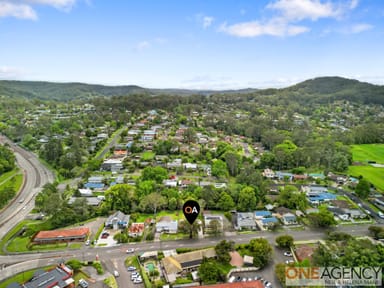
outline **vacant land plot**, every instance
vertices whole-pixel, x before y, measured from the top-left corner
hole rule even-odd
[[[366,163],[369,161],[374,161],[381,164],[384,164],[384,144],[364,144],[362,145],[352,145],[352,149],[351,149],[353,156],[353,161],[356,161]]]

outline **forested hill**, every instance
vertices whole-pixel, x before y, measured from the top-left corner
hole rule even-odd
[[[242,94],[252,94],[257,97],[260,96],[272,96],[272,100],[277,102],[291,101],[300,103],[304,105],[311,103],[331,103],[337,100],[345,100],[365,104],[379,104],[384,105],[384,86],[375,85],[354,80],[338,77],[321,77],[319,78],[311,79],[289,87],[280,89],[264,89],[262,90],[252,89],[213,91],[206,90],[162,89],[149,89],[133,85],[123,86],[111,86],[95,85],[79,83],[64,83],[21,81],[0,81],[0,97],[4,96],[13,98],[20,97],[30,99],[68,101],[76,99],[88,99],[103,96],[119,96],[135,94],[158,95],[177,95],[181,96],[195,94],[205,95],[214,94],[224,94],[228,96]]]
[[[149,93],[147,89],[135,85],[121,86],[112,86],[94,85],[79,83],[63,83],[45,82],[23,81],[8,81],[4,80],[0,82],[0,96],[13,97],[20,97],[34,99],[48,100],[69,101],[75,99],[85,99],[103,96],[117,96],[121,95]]]
[[[384,105],[384,86],[375,85],[355,80],[338,77],[321,77],[302,82],[293,86],[283,89],[279,92],[284,92],[290,99],[302,102],[331,103],[337,100],[347,100],[351,102],[355,102],[365,104],[379,104]]]

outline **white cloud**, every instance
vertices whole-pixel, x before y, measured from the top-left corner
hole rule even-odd
[[[25,0],[26,3],[37,4],[52,6],[58,9],[71,9],[75,3],[77,1],[75,0]]]
[[[337,2],[329,0],[277,0],[268,4],[266,8],[275,12],[269,20],[256,20],[228,25],[225,23],[220,26],[220,31],[236,37],[256,37],[264,35],[275,36],[293,36],[308,32],[311,29],[306,25],[298,25],[302,21],[316,21],[323,18],[330,18],[339,19],[350,10],[354,9],[358,6],[359,0],[351,0],[347,2],[339,1]],[[353,27],[352,33],[358,33],[373,28],[365,25]]]
[[[300,21],[306,19],[310,19],[314,21],[320,18],[334,18],[340,15],[340,10],[334,5],[330,2],[323,3],[318,0],[279,0],[275,2],[267,5],[267,8],[279,11],[286,20],[291,21]]]
[[[12,17],[20,19],[24,19],[35,20],[38,18],[36,13],[31,6],[24,4],[18,4],[12,3],[5,1],[0,1],[0,18],[7,17]]]
[[[264,35],[277,36],[293,36],[307,32],[310,30],[308,27],[296,25],[292,25],[286,22],[281,19],[276,18],[271,20],[266,23],[261,23],[257,21],[245,22],[232,25],[228,26],[225,24],[221,26],[220,30],[230,35],[240,37],[246,37],[250,38]]]
[[[12,17],[20,19],[37,20],[38,16],[34,8],[34,6],[38,5],[42,5],[54,7],[54,8],[66,11],[70,11],[75,4],[79,0],[0,0],[0,18],[8,17]],[[90,0],[83,0],[88,4],[90,3]]]
[[[350,34],[351,33],[355,34],[370,30],[374,27],[373,26],[369,24],[364,23],[360,23],[360,24],[353,25],[350,30]]]
[[[196,14],[195,17],[196,22],[200,25],[205,29],[211,26],[215,19],[213,18],[215,17],[207,16],[206,15],[199,13],[201,14]]]

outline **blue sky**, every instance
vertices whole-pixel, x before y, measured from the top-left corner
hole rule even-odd
[[[0,0],[0,79],[98,83],[107,85],[134,84],[151,88],[174,88],[221,89],[281,87],[319,76],[341,76],[384,85],[384,1],[380,0],[172,0]]]

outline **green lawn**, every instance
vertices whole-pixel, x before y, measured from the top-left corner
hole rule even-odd
[[[348,172],[351,176],[357,177],[362,176],[374,185],[378,190],[383,191],[384,191],[384,176],[383,178],[384,172],[384,168],[378,168],[370,166],[350,166]]]
[[[18,171],[18,169],[16,168],[8,172],[4,173],[0,175],[0,184],[4,181],[16,174]]]
[[[181,239],[188,239],[189,237],[189,235],[183,233],[169,234],[163,234],[165,233],[161,234],[160,239],[162,241],[178,240]]]
[[[352,147],[351,151],[353,155],[353,161],[365,162],[370,161],[375,161],[378,163],[384,164],[384,144],[364,144],[360,145],[352,145]]]
[[[180,211],[179,210],[175,211],[161,210],[163,211],[158,211],[156,214],[156,219],[159,220],[159,218],[163,217],[164,216],[170,216],[172,220],[179,220],[184,219],[183,213]],[[140,213],[135,221],[136,222],[143,222],[147,219],[149,218],[153,219],[154,218],[154,214],[148,214]]]
[[[155,155],[155,153],[154,152],[146,151],[147,152],[143,152],[141,155],[141,160],[144,161],[150,161],[154,159]]]

